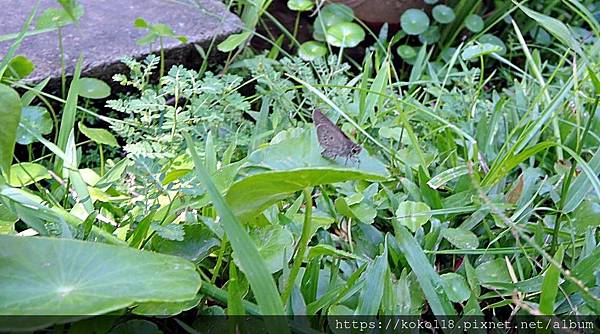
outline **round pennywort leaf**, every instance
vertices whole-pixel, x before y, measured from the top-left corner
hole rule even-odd
[[[102,99],[106,98],[111,95],[111,90],[110,86],[103,81],[98,79],[92,78],[81,78],[79,82],[79,96],[86,98],[93,99]]]
[[[365,39],[365,33],[363,29],[357,24],[352,22],[343,22],[335,25],[328,29],[326,33],[326,39],[328,43],[334,46],[339,47],[351,48],[356,46]]]
[[[412,8],[405,11],[402,15],[400,21],[402,29],[406,34],[411,35],[418,35],[424,32],[428,29],[430,22],[429,18],[425,12],[419,9]]]
[[[298,54],[303,60],[308,61],[312,61],[318,58],[322,57],[326,55],[328,50],[326,46],[322,43],[315,41],[309,41],[302,44],[299,49]]]
[[[429,29],[420,35],[419,34],[419,39],[421,43],[426,44],[433,44],[438,42],[440,38],[440,34],[439,27],[437,26],[430,26]]]
[[[405,60],[409,59],[413,59],[416,57],[417,53],[413,47],[409,45],[400,45],[397,49],[397,53],[399,54],[401,58]]]
[[[27,145],[37,141],[32,133],[41,136],[49,134],[53,128],[53,123],[51,117],[46,108],[37,106],[27,106],[22,109],[20,125],[17,131],[17,143],[23,145]]]
[[[466,28],[472,32],[477,33],[483,30],[484,26],[484,22],[480,15],[475,14],[471,14],[465,18],[465,24]]]
[[[449,7],[445,5],[441,4],[436,6],[435,6],[432,11],[432,15],[434,19],[438,22],[442,24],[446,24],[450,23],[455,20],[456,17],[454,11]]]
[[[310,0],[288,0],[287,5],[287,6],[290,10],[302,12],[311,10],[314,6],[314,2]]]

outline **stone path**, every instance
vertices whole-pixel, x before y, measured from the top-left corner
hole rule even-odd
[[[84,56],[84,75],[95,76],[107,80],[115,73],[124,70],[119,58],[126,55],[138,58],[159,50],[159,44],[142,46],[136,44],[136,40],[145,35],[147,31],[133,27],[135,19],[141,17],[151,24],[164,23],[171,27],[176,35],[185,35],[188,39],[188,44],[184,45],[178,40],[166,39],[164,43],[168,64],[181,63],[191,66],[202,61],[192,43],[207,47],[214,38],[218,43],[229,35],[240,31],[242,24],[238,17],[228,11],[222,2],[217,0],[151,0],[78,0],[85,10],[79,26],[71,25],[63,28],[63,37],[68,73],[72,73],[75,63],[81,51]],[[37,67],[28,80],[39,81],[49,76],[56,78],[60,76],[60,63],[57,30],[25,38],[16,55],[26,55]],[[19,32],[37,0],[0,0],[0,18],[0,36]],[[41,5],[37,12],[37,17],[47,8],[61,6],[54,0],[41,0]],[[8,51],[12,41],[0,42],[0,58]]]

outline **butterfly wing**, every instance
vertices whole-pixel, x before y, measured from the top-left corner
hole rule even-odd
[[[339,156],[349,157],[360,151],[361,148],[350,140],[336,125],[318,110],[313,111],[313,120],[316,126],[318,140],[323,149],[321,153],[324,157],[333,159]]]

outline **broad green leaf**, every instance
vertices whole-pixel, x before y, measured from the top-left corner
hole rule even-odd
[[[194,298],[201,282],[194,265],[186,260],[175,257],[104,244],[65,239],[12,237],[0,235],[0,277],[3,283],[0,287],[0,313],[6,315],[78,315],[101,314],[124,308],[138,302],[183,302]],[[23,285],[24,280],[29,284]]]
[[[165,225],[161,225],[157,223],[152,223],[151,227],[156,233],[156,234],[164,239],[168,240],[177,241],[183,241],[185,233],[184,230],[183,225],[179,224],[175,224],[173,223]]]
[[[584,200],[582,204],[574,211],[572,219],[573,227],[574,225],[578,232],[584,232],[590,227],[594,228],[595,227],[600,226],[600,203],[596,201],[588,200]]]
[[[81,78],[79,82],[79,96],[86,98],[95,99],[103,99],[108,97],[111,93],[111,89],[109,85],[103,81],[95,78]]]
[[[268,269],[253,241],[231,210],[231,209],[216,187],[194,148],[192,138],[186,133],[183,134],[195,165],[195,171],[197,176],[207,189],[217,212],[221,219],[221,223],[227,235],[233,250],[237,255],[239,263],[249,282],[255,297],[263,315],[279,315],[284,314],[283,306],[273,278],[269,273]],[[277,321],[269,324],[271,333],[285,333],[290,332],[282,324]]]
[[[475,268],[476,275],[478,280],[482,286],[492,288],[496,287],[495,283],[501,283],[512,282],[507,268],[506,263],[503,259],[495,259],[481,264]]]
[[[471,296],[471,291],[464,277],[456,273],[446,273],[441,276],[445,291],[449,298],[452,302],[461,303],[467,300]]]
[[[119,147],[118,143],[115,137],[108,130],[101,128],[89,128],[84,125],[83,122],[79,122],[78,127],[82,134],[88,138],[99,144],[102,144],[114,147]]]
[[[7,77],[17,81],[22,79],[26,77],[31,74],[34,70],[35,66],[29,59],[24,56],[19,55],[13,58],[8,65],[7,71],[4,77]]]
[[[318,143],[315,131],[313,127],[309,130],[295,129],[278,134],[271,144],[255,151],[247,158],[247,162],[240,170],[241,179],[233,184],[229,189],[225,197],[236,216],[250,218],[261,212],[271,205],[305,188],[320,185],[355,180],[383,180],[389,175],[384,165],[372,157],[364,150],[358,155],[358,162],[349,161],[344,166],[344,158],[339,158],[335,161],[323,158],[320,153],[322,149]]]
[[[183,228],[184,233],[182,241],[170,240],[157,236],[153,237],[152,242],[153,249],[161,253],[183,257],[191,261],[197,262],[201,261],[209,255],[216,248],[220,245],[220,241],[216,238],[208,228],[201,224],[195,224],[191,225],[184,225]]]
[[[377,210],[373,207],[365,203],[360,203],[349,205],[344,198],[338,198],[335,202],[335,206],[339,213],[343,215],[357,220],[365,224],[371,224],[375,218],[377,214]]]
[[[442,236],[448,240],[451,244],[460,249],[476,249],[479,245],[479,241],[476,235],[471,231],[459,228],[447,228],[442,230]]]
[[[185,311],[189,310],[197,306],[203,298],[205,296],[198,294],[195,298],[188,301],[180,302],[160,302],[141,303],[136,306],[131,312],[138,315],[155,316],[173,316]]]
[[[455,315],[456,312],[445,291],[443,281],[434,269],[430,262],[415,239],[405,227],[393,221],[396,239],[399,247],[413,271],[429,304],[434,315],[441,316],[448,316]]]
[[[256,228],[251,231],[250,236],[253,240],[270,273],[274,273],[282,269],[282,267],[290,261],[294,252],[294,240],[290,231],[279,225],[268,225],[268,226]],[[235,256],[236,262],[238,264],[240,256]]]
[[[20,218],[14,214],[4,205],[0,201],[0,234],[12,234],[15,232],[14,225]]]
[[[231,35],[228,37],[223,41],[217,45],[217,49],[222,52],[229,52],[233,50],[244,43],[251,35],[252,33],[248,31],[240,33]]]
[[[405,201],[400,204],[395,213],[397,219],[400,224],[409,228],[414,232],[427,222],[432,216],[429,212],[432,209],[426,204],[421,202]]]
[[[17,134],[17,130],[21,116],[21,101],[18,93],[7,85],[0,84],[0,124],[3,124],[0,128],[0,174],[5,173],[9,176]]]
[[[47,169],[42,165],[35,163],[25,162],[27,163],[21,163],[11,166],[11,171],[9,181],[9,185],[16,187],[23,187],[39,181],[45,179],[50,179],[51,177]]]
[[[19,127],[17,130],[17,143],[23,145],[27,145],[37,141],[32,133],[42,136],[51,133],[54,125],[50,115],[46,108],[38,106],[27,106],[22,109]]]

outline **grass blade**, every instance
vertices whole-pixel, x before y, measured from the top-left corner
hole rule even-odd
[[[76,65],[72,81],[70,87],[60,123],[60,129],[58,135],[57,145],[61,150],[65,151],[69,136],[73,130],[75,125],[79,92],[79,79],[80,77],[83,57],[81,54]],[[60,173],[62,166],[62,160],[56,159],[54,167],[56,172]]]
[[[455,315],[456,313],[452,304],[449,300],[444,290],[440,276],[435,271],[421,248],[417,242],[407,229],[394,220],[393,222],[397,241],[399,246],[416,276],[428,302],[433,312],[437,316],[442,316]]]
[[[540,302],[539,304],[540,312],[545,315],[552,315],[554,310],[554,305],[558,290],[560,274],[560,270],[550,262],[548,268],[545,274],[541,290]],[[554,257],[557,264],[562,264],[565,248],[563,245],[558,250]]]
[[[206,188],[216,210],[221,218],[224,229],[231,244],[233,250],[239,261],[242,270],[245,274],[251,286],[261,311],[265,315],[280,315],[284,314],[283,306],[274,281],[250,236],[232,212],[225,200],[212,181],[206,169],[203,165],[193,145],[193,142],[189,134],[185,133],[184,135],[191,155],[194,162],[196,175]],[[288,332],[286,328],[280,326],[279,331]]]

